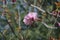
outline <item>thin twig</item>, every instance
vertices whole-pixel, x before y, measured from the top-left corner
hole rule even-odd
[[[44,12],[42,13],[46,12],[46,11],[39,7],[32,4],[31,5],[31,6],[37,8],[38,10]],[[49,13],[50,15],[53,14],[47,11],[47,13]],[[26,2],[28,1],[24,0],[25,3],[28,3]]]
[[[37,8],[38,10],[44,12],[42,13],[46,12],[46,11],[39,7],[32,4],[31,5],[31,6]],[[49,13],[50,15],[53,14],[47,11],[47,13]]]
[[[41,8],[31,4],[32,7],[34,7],[43,12],[45,12],[45,10],[41,9]]]
[[[18,9],[19,20],[18,19],[19,22],[18,23],[20,28],[20,23],[21,19],[19,9],[20,9],[18,5],[17,11]]]
[[[35,2],[34,5],[32,3],[31,6],[34,7],[43,12],[45,12],[45,10],[44,10],[39,7],[35,6]],[[27,3],[26,0],[23,1],[26,3]]]
[[[49,26],[45,23],[43,21],[42,24],[44,24],[47,28],[56,29],[57,29],[57,27]]]

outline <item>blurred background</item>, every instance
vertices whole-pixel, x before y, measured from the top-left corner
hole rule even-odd
[[[59,33],[60,29],[60,0],[0,0],[0,40],[60,40],[60,31]],[[31,25],[28,25],[24,24],[23,20],[25,16],[26,15],[30,12],[36,12],[38,14],[38,18],[41,20],[35,22]]]

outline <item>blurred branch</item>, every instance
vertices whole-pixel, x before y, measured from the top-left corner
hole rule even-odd
[[[19,37],[16,35],[14,30],[11,25],[8,21],[7,19],[6,21],[9,25],[10,28],[12,32],[15,36],[16,37],[20,40],[20,37]],[[22,40],[22,37],[21,39]]]
[[[5,40],[6,40],[6,36],[2,33],[4,32],[0,32],[2,34],[2,38]]]
[[[47,28],[56,29],[58,28],[56,27],[52,27],[47,25],[46,23],[42,22],[42,24],[44,24]]]
[[[31,4],[32,7],[34,7],[43,12],[45,12],[45,10],[41,9],[41,8]]]
[[[37,6],[36,5],[35,7],[36,3],[33,4],[35,5],[31,4],[31,6],[37,8],[38,10],[44,12],[42,13],[46,12],[50,14],[51,15],[53,14],[48,11],[46,11],[41,8]],[[23,1],[26,3],[29,3],[25,0]],[[38,0],[34,1],[35,3],[36,1]]]
[[[44,12],[42,13],[46,12],[46,11],[39,7],[32,4],[31,5],[31,6],[37,8],[38,10]],[[47,13],[49,13],[50,15],[53,14],[47,11]]]

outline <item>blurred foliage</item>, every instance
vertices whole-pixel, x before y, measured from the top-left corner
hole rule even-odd
[[[58,40],[58,39],[60,35],[60,31],[59,33],[60,29],[60,28],[56,29],[52,29],[48,28],[44,25],[40,22],[42,21],[35,22],[32,26],[28,26],[23,23],[24,16],[29,12],[34,11],[32,12],[37,12],[38,13],[38,17],[43,19],[44,23],[45,22],[50,26],[54,26],[55,20],[56,19],[60,19],[60,18],[57,18],[53,16],[48,13],[49,11],[50,13],[54,10],[58,10],[57,9],[59,10],[57,6],[56,7],[55,2],[59,2],[59,0],[15,0],[17,1],[13,4],[12,2],[11,4],[11,0],[6,0],[7,2],[6,6],[5,4],[6,7],[3,7],[3,3],[4,2],[0,1],[0,40],[50,40],[50,37],[53,37],[53,39],[56,38]],[[40,11],[36,8],[31,6],[31,4],[36,5],[34,6],[40,7],[47,12],[44,13]],[[20,27],[19,24],[19,18],[20,16]],[[2,16],[3,12],[5,13],[4,16]],[[21,15],[19,15],[19,14],[20,14]]]

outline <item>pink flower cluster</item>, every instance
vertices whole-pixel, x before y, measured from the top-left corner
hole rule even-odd
[[[60,11],[53,11],[52,14],[53,16],[57,16],[60,17]]]
[[[30,25],[34,23],[33,22],[37,20],[38,16],[37,18],[37,13],[35,12],[30,12],[24,17],[23,21],[26,25]]]

